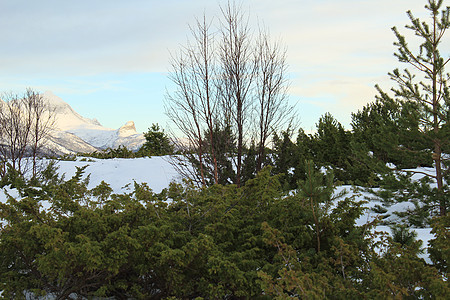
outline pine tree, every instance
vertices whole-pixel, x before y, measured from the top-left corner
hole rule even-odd
[[[444,277],[448,279],[448,263],[450,259],[450,216],[447,214],[446,216],[442,216],[434,219],[432,223],[432,229],[431,233],[433,233],[435,238],[429,241],[430,246],[428,250],[431,259],[435,265],[439,270]]]
[[[279,137],[279,135],[275,133],[273,139],[273,146],[274,144],[273,153],[273,172],[276,174],[282,174],[281,179],[284,189],[288,190],[292,189],[296,187],[296,180],[293,179],[293,174],[291,169],[295,167],[296,153],[296,145],[291,141],[292,130],[288,129],[288,130],[281,132]]]
[[[351,183],[353,179],[361,177],[360,174],[353,174],[354,170],[352,158],[352,147],[351,149],[352,136],[351,132],[347,131],[330,113],[327,113],[322,116],[317,124],[317,133],[311,136],[311,146],[314,157],[314,162],[319,165],[325,167],[333,168],[336,179],[346,183]]]
[[[171,144],[170,139],[163,129],[162,130],[158,124],[152,124],[148,131],[144,134],[146,141],[139,151],[143,154],[150,156],[159,156],[173,154],[174,150],[174,146]]]
[[[429,149],[430,147],[425,138],[424,134],[420,132],[418,118],[415,107],[408,103],[396,101],[388,97],[379,97],[376,101],[369,104],[364,107],[356,113],[352,113],[352,127],[355,142],[360,145],[364,145],[374,158],[384,163],[391,163],[400,168],[415,168],[421,166],[432,166],[432,161]]]
[[[343,160],[349,153],[349,141],[347,133],[343,127],[330,113],[327,113],[322,116],[317,124],[317,132],[314,136],[316,143],[315,147],[316,163],[320,163],[324,165],[342,166]]]
[[[243,164],[241,176],[241,182],[244,183],[249,180],[254,178],[256,174],[257,166],[258,162],[257,149],[254,142],[252,141],[250,145],[251,146],[244,150],[246,150],[245,157],[243,161]]]
[[[449,172],[447,160],[443,155],[443,149],[448,149],[450,141],[450,135],[447,129],[450,119],[449,109],[450,105],[450,95],[448,87],[449,74],[444,70],[450,59],[441,55],[441,46],[446,37],[446,33],[450,26],[450,7],[443,8],[443,0],[428,0],[428,4],[424,7],[430,12],[430,23],[424,22],[417,18],[409,10],[407,13],[411,23],[405,27],[412,31],[416,37],[420,38],[418,51],[413,51],[410,47],[405,38],[396,27],[392,28],[397,40],[394,44],[398,49],[395,55],[399,61],[408,65],[412,70],[406,69],[402,71],[396,69],[388,75],[399,87],[392,88],[395,98],[403,105],[411,105],[416,108],[419,124],[419,130],[424,134],[431,145],[432,157],[434,162],[435,174],[431,176],[437,183],[436,198],[438,202],[440,215],[446,215],[448,203],[444,178]],[[380,93],[380,99],[389,100],[390,96],[377,87]]]
[[[329,173],[325,176],[321,173],[315,170],[313,161],[306,161],[306,173],[307,177],[306,180],[299,182],[298,195],[301,199],[306,199],[309,203],[315,227],[316,241],[316,251],[321,252],[321,235],[323,231],[321,228],[321,221],[322,216],[327,214],[333,199],[334,184],[333,183],[334,177],[333,173]]]

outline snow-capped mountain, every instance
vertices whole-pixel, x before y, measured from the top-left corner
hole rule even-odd
[[[72,107],[50,91],[47,91],[41,95],[48,102],[51,109],[55,116],[55,129],[52,134],[51,141],[51,147],[58,153],[92,152],[99,149],[114,148],[121,146],[125,146],[132,150],[137,150],[144,144],[145,138],[143,134],[137,132],[133,121],[129,121],[123,126],[118,129],[112,129],[104,127],[95,119],[89,119],[82,116],[72,109]]]

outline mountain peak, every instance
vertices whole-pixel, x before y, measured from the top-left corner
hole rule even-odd
[[[57,96],[51,91],[46,90],[42,95],[41,93],[42,98],[46,99],[49,103],[53,105],[57,105],[66,104],[61,98]]]
[[[123,136],[122,137],[126,136],[130,136],[136,134],[138,134],[137,133],[134,121],[127,121],[126,124],[119,128],[119,136]]]
[[[89,126],[100,126],[100,124],[96,121],[83,117],[73,110],[71,106],[62,99],[54,94],[50,91],[47,91],[40,95],[49,103],[50,107],[55,114],[55,127],[61,130],[66,130],[70,128],[82,127]]]

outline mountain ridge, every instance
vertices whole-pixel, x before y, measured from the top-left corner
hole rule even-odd
[[[131,121],[126,122],[124,125],[117,129],[113,129],[102,126],[98,120],[86,118],[77,113],[72,107],[61,98],[57,96],[50,91],[46,91],[41,95],[48,104],[51,112],[55,117],[54,129],[50,137],[50,147],[55,149],[55,152],[65,154],[71,154],[79,152],[90,152],[110,148],[116,148],[120,146],[124,146],[134,151],[138,150],[145,142],[145,138],[143,134],[136,131],[135,123]]]

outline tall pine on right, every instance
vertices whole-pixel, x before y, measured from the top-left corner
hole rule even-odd
[[[448,87],[448,82],[450,75],[445,69],[450,59],[441,54],[443,43],[447,38],[446,33],[450,26],[450,7],[443,7],[443,0],[428,0],[428,4],[424,6],[430,12],[430,22],[424,22],[414,16],[411,11],[407,12],[411,24],[406,25],[406,29],[412,31],[419,40],[418,49],[412,49],[408,44],[405,38],[395,26],[392,29],[397,39],[393,44],[398,48],[394,54],[400,62],[405,63],[410,67],[403,70],[396,69],[389,74],[390,78],[396,83],[397,87],[392,88],[395,99],[400,105],[410,105],[415,109],[411,113],[419,123],[419,127],[431,148],[435,173],[426,175],[436,180],[436,204],[439,209],[439,215],[446,215],[448,204],[447,186],[445,178],[449,176],[449,157],[444,154],[449,153],[450,143],[450,114],[449,110],[450,104],[450,91]],[[392,100],[388,94],[382,91],[380,87],[376,85],[380,100]]]

